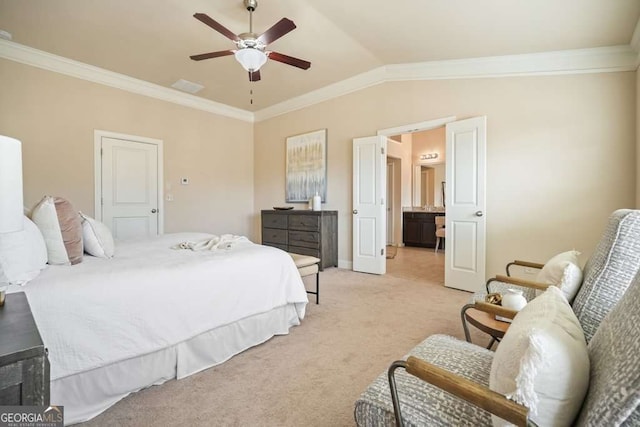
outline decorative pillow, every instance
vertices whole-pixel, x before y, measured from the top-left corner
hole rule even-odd
[[[94,219],[80,212],[79,213],[82,220],[82,231],[84,250],[91,255],[103,258],[111,258],[114,254],[114,240],[111,232],[107,226],[101,222]]]
[[[570,426],[580,409],[589,385],[590,363],[583,331],[576,317],[563,294],[558,288],[552,286],[540,296],[534,299],[517,314],[495,353],[491,368],[490,379],[490,388],[529,408],[531,419],[540,426]],[[493,416],[493,426],[502,426],[507,425],[506,421]]]
[[[59,197],[54,197],[46,196],[32,209],[32,220],[39,228],[44,238],[47,249],[48,257],[48,264],[54,264],[73,265],[81,262],[83,254],[82,235],[82,226],[80,217],[69,201]]]
[[[582,269],[578,266],[578,257],[581,253],[573,250],[556,255],[546,263],[539,273],[536,280],[539,282],[555,286],[561,290],[569,302],[572,302],[582,283],[583,277]],[[536,295],[540,295],[543,291],[538,291]]]
[[[47,259],[47,252],[44,240],[42,234],[34,223],[26,217],[23,218],[23,230],[17,232],[0,234],[0,283],[18,284],[19,285],[24,284],[33,279],[46,267]]]

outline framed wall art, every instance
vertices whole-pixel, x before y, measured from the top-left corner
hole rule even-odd
[[[286,138],[286,202],[306,202],[317,193],[321,196],[322,202],[326,202],[327,184],[327,128]]]

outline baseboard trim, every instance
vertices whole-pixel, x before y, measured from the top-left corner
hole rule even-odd
[[[338,260],[338,268],[352,270],[352,261],[346,260]]]

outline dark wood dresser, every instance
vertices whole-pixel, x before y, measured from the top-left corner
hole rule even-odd
[[[50,374],[47,353],[32,315],[30,307],[25,294],[21,292],[7,295],[4,306],[0,307],[0,405],[16,405],[45,406],[49,405]]]
[[[262,228],[262,244],[279,248],[285,251],[321,258],[320,269],[338,265],[337,211],[286,210],[261,210]]]
[[[405,211],[403,214],[403,241],[406,246],[422,247],[435,248],[436,242],[435,229],[436,231],[435,217],[445,215],[444,212],[426,212]],[[444,248],[444,241],[441,246]]]

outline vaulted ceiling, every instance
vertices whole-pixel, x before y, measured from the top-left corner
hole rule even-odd
[[[273,50],[311,61],[312,67],[305,71],[273,61],[267,62],[261,70],[262,81],[250,83],[246,73],[232,56],[193,62],[188,55],[234,48],[232,42],[192,17],[195,12],[206,13],[235,33],[248,32],[249,16],[241,0],[0,0],[0,30],[11,32],[14,42],[167,87],[181,78],[206,86],[197,96],[250,111],[262,109],[384,65],[519,54],[623,45],[629,45],[640,15],[640,2],[636,0],[400,0],[260,0],[254,15],[254,31],[260,34],[284,16],[293,20],[298,28],[268,46]]]

